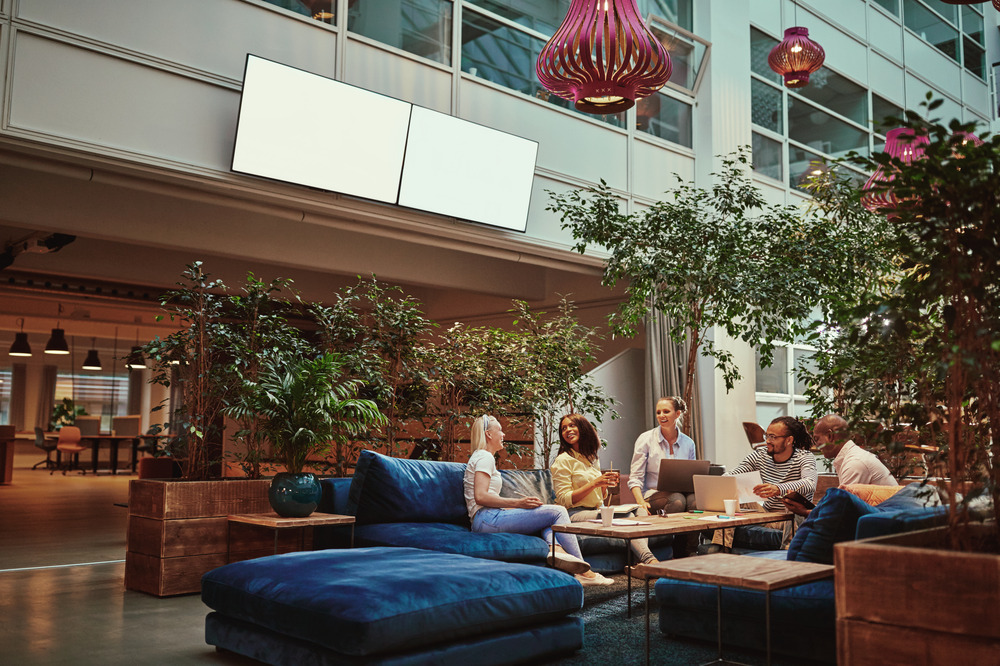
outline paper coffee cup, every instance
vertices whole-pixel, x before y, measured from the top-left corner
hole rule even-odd
[[[733,499],[725,499],[724,504],[725,514],[733,517],[736,513],[737,507],[737,500]]]
[[[612,507],[604,506],[600,508],[600,512],[602,521],[602,525],[605,527],[609,527],[612,525],[614,514],[614,508]]]

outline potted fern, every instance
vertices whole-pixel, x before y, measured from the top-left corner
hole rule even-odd
[[[264,361],[253,394],[254,398],[227,410],[230,416],[240,418],[246,416],[242,410],[255,409],[261,434],[270,442],[275,459],[284,465],[285,471],[277,474],[271,482],[268,495],[271,506],[279,515],[287,517],[305,517],[314,511],[320,499],[320,486],[314,474],[303,471],[311,456],[324,456],[335,442],[343,442],[365,430],[383,424],[384,418],[373,401],[356,397],[362,382],[345,378],[344,365],[338,354],[328,353],[315,358],[289,358],[284,355],[273,355]]]

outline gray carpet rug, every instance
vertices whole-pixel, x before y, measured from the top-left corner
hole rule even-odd
[[[577,614],[585,621],[585,648],[570,656],[541,663],[569,666],[596,664],[611,666],[618,664],[644,664],[645,624],[645,607],[642,581],[633,580],[631,619],[626,617],[627,589],[624,573],[613,577],[616,584],[612,586],[585,588],[584,608]],[[658,626],[658,615],[651,583],[650,590],[650,664],[669,666],[691,666],[713,661],[718,657],[716,643],[668,638],[661,633]],[[766,659],[764,653],[723,647],[723,658],[752,666],[765,665]],[[814,663],[806,660],[777,656],[770,662],[775,666],[801,666]]]

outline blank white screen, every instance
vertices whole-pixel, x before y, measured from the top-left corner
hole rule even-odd
[[[399,197],[400,205],[523,232],[526,228],[527,216],[537,151],[536,142],[423,108],[413,106]]]
[[[250,55],[247,60],[232,168],[235,171],[357,196],[389,203],[396,203],[411,104]]]

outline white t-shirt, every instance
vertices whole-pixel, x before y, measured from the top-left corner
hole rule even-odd
[[[483,448],[472,453],[469,459],[464,475],[464,495],[470,520],[482,506],[475,502],[474,487],[476,472],[484,472],[490,475],[489,493],[498,495],[502,486],[502,477],[497,469],[494,456]]]

